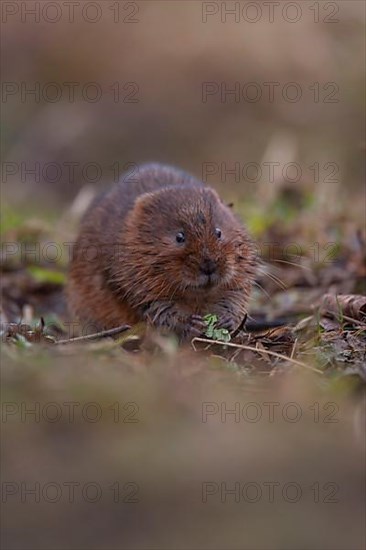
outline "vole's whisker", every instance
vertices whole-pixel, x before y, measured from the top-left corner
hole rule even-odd
[[[305,270],[312,271],[309,267],[299,263],[291,262],[284,260],[279,259],[275,259],[270,261],[275,262],[276,262],[285,264],[297,267]]]
[[[269,299],[270,300],[272,300],[271,296],[269,294],[259,282],[255,281],[253,282],[253,286],[257,287],[257,288],[265,294]]]
[[[286,284],[278,277],[272,273],[270,273],[263,271],[261,274],[268,277],[271,280],[280,288],[283,290],[286,290],[287,288]]]

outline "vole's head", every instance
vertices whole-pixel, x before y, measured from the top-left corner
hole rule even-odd
[[[148,281],[147,288],[153,286],[160,289],[164,298],[168,294],[182,295],[187,291],[209,290],[221,287],[238,289],[253,278],[255,259],[254,247],[245,229],[233,214],[229,207],[225,206],[215,191],[208,187],[184,186],[164,188],[156,192],[144,194],[138,198],[126,221],[126,230],[124,240],[129,249],[128,261],[138,269],[134,273],[138,279],[130,284],[138,284],[139,275],[144,281],[144,285]]]

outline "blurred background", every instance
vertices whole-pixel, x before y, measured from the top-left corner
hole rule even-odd
[[[119,174],[137,163],[154,160],[177,165],[240,198],[254,195],[257,201],[274,192],[269,163],[279,163],[273,167],[274,182],[288,179],[292,187],[313,186],[319,199],[327,208],[359,190],[363,176],[364,132],[364,3],[350,0],[337,2],[236,2],[160,1],[115,2],[107,1],[93,3],[82,1],[72,8],[62,2],[2,2],[2,93],[3,196],[7,202],[32,208],[46,205],[56,212],[75,197],[83,185],[102,186],[118,179]],[[286,164],[296,162],[301,172],[296,167]]]

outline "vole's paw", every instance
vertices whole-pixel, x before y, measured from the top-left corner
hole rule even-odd
[[[207,326],[202,316],[194,314],[193,314],[188,317],[187,322],[187,328],[189,332],[192,337],[198,337],[204,335],[204,334],[206,330]]]
[[[228,333],[234,332],[238,325],[238,324],[237,320],[230,315],[228,314],[224,315],[220,316],[217,323],[218,328],[222,329],[226,329],[230,332]]]
[[[184,321],[180,323],[177,327],[180,336],[182,341],[188,341],[193,338],[203,336],[207,327],[206,323],[200,315],[192,314],[184,319]]]

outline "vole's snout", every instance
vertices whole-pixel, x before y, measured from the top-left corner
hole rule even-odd
[[[204,258],[200,265],[200,269],[201,273],[208,276],[212,275],[216,272],[217,268],[217,263],[209,258]]]

